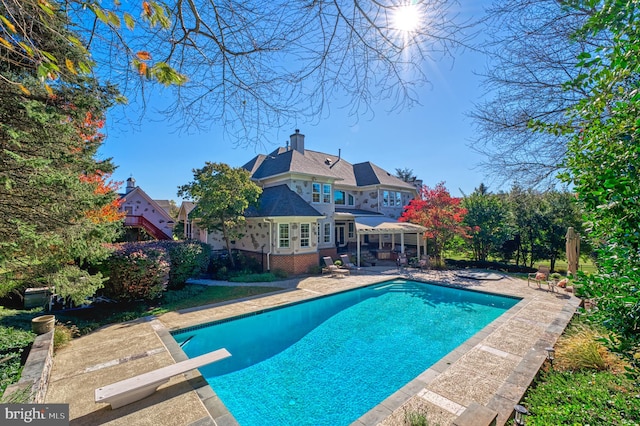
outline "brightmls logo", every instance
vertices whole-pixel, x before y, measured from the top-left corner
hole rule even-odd
[[[69,426],[69,404],[0,404],[0,420],[2,425],[23,425],[27,424],[39,426]]]

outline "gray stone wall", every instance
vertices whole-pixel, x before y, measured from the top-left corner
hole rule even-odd
[[[8,386],[3,396],[3,400],[8,401],[12,401],[12,395],[18,399],[22,399],[22,395],[28,395],[28,399],[15,402],[32,403],[44,403],[48,385],[50,372],[53,361],[53,340],[54,330],[47,333],[37,336],[32,346],[23,369],[21,377],[18,383]]]

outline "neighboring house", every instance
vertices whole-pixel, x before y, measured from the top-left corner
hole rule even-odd
[[[172,240],[174,221],[169,214],[169,206],[170,204],[168,200],[152,200],[141,188],[136,186],[134,178],[129,177],[126,182],[126,192],[120,196],[121,201],[120,210],[125,213],[125,227],[128,229],[129,239],[137,240],[144,239],[140,231],[143,230],[150,236],[156,239],[163,240]]]
[[[261,260],[266,270],[279,269],[296,274],[307,272],[311,266],[318,266],[323,255],[336,258],[337,253],[347,251],[357,255],[359,261],[362,248],[374,250],[379,259],[391,259],[395,250],[404,252],[406,246],[413,246],[419,256],[424,227],[397,221],[409,201],[418,195],[414,184],[405,182],[370,162],[351,164],[342,158],[340,151],[335,155],[305,149],[305,137],[297,130],[290,138],[290,144],[267,155],[257,155],[242,167],[250,172],[252,179],[264,189],[257,207],[249,209],[244,213],[247,220],[244,236],[232,242],[232,247]],[[183,202],[177,219],[184,221],[185,237],[207,242],[215,249],[225,248],[221,233],[210,233],[197,227],[197,221],[189,220],[189,214],[195,205],[190,202]]]

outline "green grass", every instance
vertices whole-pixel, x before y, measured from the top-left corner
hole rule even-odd
[[[524,396],[523,404],[533,414],[527,417],[527,425],[579,425],[588,424],[592,426],[597,425],[637,425],[640,418],[640,398],[634,384],[622,374],[616,374],[607,371],[595,372],[586,370],[575,372],[548,372],[543,375],[539,383]]]
[[[278,291],[283,289],[275,287],[261,287],[257,286],[239,287],[188,285],[182,289],[166,291],[160,300],[152,302],[141,302],[110,304],[101,304],[93,308],[64,314],[60,313],[56,314],[57,320],[69,326],[75,326],[81,335],[92,331],[97,328],[107,324],[127,321],[151,315],[160,315],[172,311],[212,304]]]
[[[587,274],[595,273],[597,270],[596,265],[592,261],[581,258],[579,265],[580,270]],[[451,250],[444,253],[444,257],[453,260],[469,260],[471,259],[469,255],[465,253]],[[555,270],[564,271],[566,272],[568,265],[566,261],[558,259],[555,263]],[[533,267],[536,268],[540,265],[550,267],[550,262],[547,260],[542,260],[534,263]],[[487,260],[500,262],[499,259],[490,258]],[[526,279],[526,274],[523,275]],[[513,264],[515,262],[509,262]]]
[[[206,305],[210,304],[239,299],[282,290],[282,288],[276,287],[266,287],[256,286],[238,287],[187,285],[184,289],[167,292],[158,305],[149,308],[148,314],[159,315],[171,311]]]
[[[527,418],[527,425],[637,425],[640,418],[640,393],[636,383],[625,374],[625,363],[619,358],[606,350],[599,338],[603,331],[577,316],[556,343],[556,358],[552,369],[547,365],[533,386],[527,390],[522,403],[531,413]]]

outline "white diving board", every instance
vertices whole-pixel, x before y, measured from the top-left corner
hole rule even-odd
[[[168,382],[170,378],[226,358],[232,355],[225,349],[223,348],[218,350],[164,367],[127,379],[99,388],[95,389],[95,403],[109,403],[113,409],[121,407],[139,400],[151,395],[155,392],[160,385]]]

